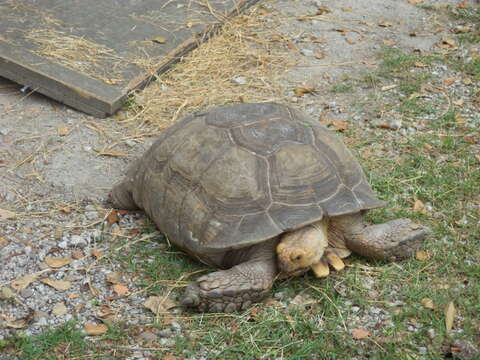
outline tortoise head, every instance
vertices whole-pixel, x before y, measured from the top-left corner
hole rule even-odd
[[[320,222],[316,224],[307,226],[300,229],[285,233],[281,238],[279,243],[276,249],[279,267],[282,274],[288,276],[294,276],[299,275],[309,270],[312,266],[320,261],[328,244],[327,233],[327,227],[325,222]]]

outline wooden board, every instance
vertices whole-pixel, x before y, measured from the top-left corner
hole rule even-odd
[[[180,58],[203,42],[225,21],[258,0],[30,0],[1,0],[0,5],[0,75],[77,109],[93,115],[103,117],[113,113],[121,106],[131,91],[145,85],[154,74],[163,72]]]

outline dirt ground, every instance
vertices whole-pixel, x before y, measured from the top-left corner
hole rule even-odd
[[[15,302],[4,305],[0,311],[0,341],[20,330],[27,334],[36,334],[49,326],[56,326],[72,319],[74,315],[84,322],[93,322],[98,319],[88,301],[73,296],[65,301],[66,294],[75,294],[92,285],[98,289],[106,274],[117,271],[118,266],[111,262],[99,266],[95,265],[96,258],[88,256],[90,249],[105,250],[98,238],[108,211],[101,205],[110,188],[122,175],[129,162],[142,154],[152,142],[158,130],[153,125],[138,129],[121,122],[122,115],[101,119],[83,114],[35,93],[21,91],[21,86],[0,78],[0,209],[12,212],[0,217],[0,245],[0,289],[13,285],[12,281],[34,273],[37,279],[51,273],[52,279],[68,281],[72,286],[65,294],[39,281],[15,288]],[[282,76],[283,100],[304,110],[315,118],[327,118],[336,125],[348,119],[353,126],[364,126],[369,113],[358,110],[357,98],[343,92],[331,92],[332,88],[377,68],[379,63],[378,52],[385,48],[395,48],[407,53],[426,53],[434,50],[443,38],[451,37],[446,18],[428,10],[427,6],[458,5],[455,0],[431,1],[383,0],[360,1],[352,0],[306,1],[281,0],[261,3],[262,8],[276,10],[290,21],[283,21],[277,32],[294,44],[287,51],[297,64]],[[142,306],[146,295],[138,289],[133,278],[128,280],[130,291],[139,293],[124,301],[117,309],[120,316],[124,310],[140,320],[146,311]],[[82,272],[52,270],[43,263],[50,256],[71,256],[75,250],[81,250],[71,259]],[[135,229],[146,225],[142,214],[129,214],[122,220],[125,229]],[[300,95],[294,90],[300,87],[315,88],[315,94]],[[119,295],[110,289],[99,289],[104,296]],[[62,302],[67,310],[54,312]],[[111,236],[116,232],[113,227],[106,232]],[[25,320],[33,310],[33,319]]]

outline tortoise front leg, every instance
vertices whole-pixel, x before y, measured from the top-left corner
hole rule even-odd
[[[188,286],[182,300],[182,305],[194,308],[198,311],[219,312],[231,312],[248,308],[251,304],[260,300],[268,293],[278,272],[275,256],[275,250],[276,240],[270,240],[248,248],[227,253],[225,260],[230,263],[239,263],[229,269],[217,271],[203,276]]]
[[[374,259],[387,260],[400,260],[412,256],[430,232],[430,228],[415,223],[408,219],[395,219],[382,224],[371,225],[364,223],[362,214],[354,214],[335,217],[331,219],[331,226],[336,232],[343,233],[347,247],[351,250],[363,256]]]

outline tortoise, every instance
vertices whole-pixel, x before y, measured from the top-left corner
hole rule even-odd
[[[170,241],[197,260],[220,269],[199,278],[188,286],[181,303],[198,311],[230,312],[245,309],[265,296],[277,277],[299,275],[313,267],[318,276],[326,276],[329,262],[338,269],[342,264],[337,261],[353,252],[372,259],[397,260],[409,257],[421,244],[430,229],[406,219],[396,219],[383,224],[369,225],[362,219],[368,210],[386,205],[373,192],[360,165],[341,141],[327,129],[301,112],[288,106],[274,103],[245,103],[198,112],[183,119],[162,133],[147,152],[130,166],[124,179],[110,190],[109,201],[114,207],[128,210],[143,209]]]

